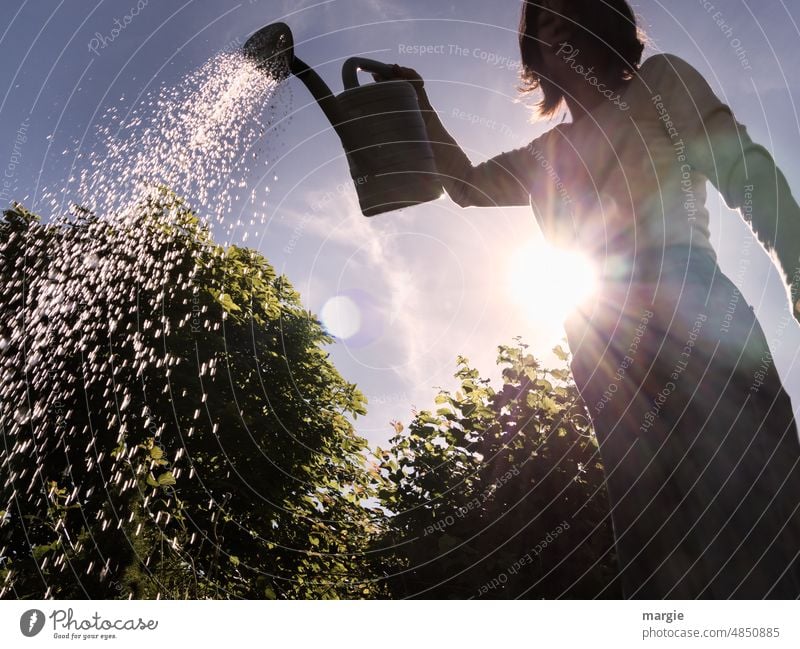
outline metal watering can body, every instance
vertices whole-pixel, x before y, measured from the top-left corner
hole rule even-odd
[[[391,75],[391,66],[372,60],[356,57],[346,60],[342,69],[344,91],[335,97],[321,78],[307,65],[294,56],[291,32],[285,24],[277,23],[263,28],[250,37],[244,47],[245,53],[256,60],[257,64],[279,80],[293,73],[307,86],[340,138],[347,158],[351,174],[358,196],[362,214],[370,216],[427,202],[439,198],[444,190],[438,178],[434,157],[414,88],[407,80],[391,80],[359,85],[357,75],[359,69],[387,77]]]
[[[350,166],[350,171],[358,193],[362,213],[367,216],[422,203],[439,198],[444,191],[438,179],[434,157],[414,87],[409,81],[398,80],[384,81],[358,86],[357,70],[361,69],[388,75],[387,65],[366,59],[352,58],[344,63],[342,72],[345,89],[337,98],[343,121],[342,141]]]

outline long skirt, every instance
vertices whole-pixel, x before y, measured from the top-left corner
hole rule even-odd
[[[681,246],[654,257],[653,272],[633,272],[625,279],[606,280],[594,304],[571,317],[567,324],[568,340],[573,353],[572,372],[593,423],[605,472],[622,591],[624,598],[723,599],[800,598],[800,444],[791,402],[784,390],[764,334],[750,306],[707,251]]]

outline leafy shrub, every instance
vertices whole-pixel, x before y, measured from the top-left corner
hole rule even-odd
[[[398,421],[389,450],[377,449],[387,481],[380,498],[394,514],[378,547],[395,558],[394,570],[386,575],[394,597],[455,598],[557,598],[618,597],[613,537],[597,444],[580,397],[567,368],[544,369],[518,337],[515,345],[499,347],[498,364],[502,366],[503,384],[499,393],[461,356],[455,376],[461,383],[455,394],[441,389],[435,400],[438,410],[417,412],[407,431]],[[565,362],[569,357],[559,346],[554,351]]]
[[[366,597],[379,595],[363,553],[381,514],[368,508],[378,479],[365,460],[366,442],[355,434],[348,417],[366,413],[364,396],[337,373],[322,346],[333,341],[289,284],[254,250],[216,245],[196,215],[175,196],[161,189],[143,201],[134,221],[102,221],[83,211],[73,220],[46,224],[20,206],[6,212],[0,227],[1,276],[0,383],[1,387],[0,591],[4,596],[40,598]]]

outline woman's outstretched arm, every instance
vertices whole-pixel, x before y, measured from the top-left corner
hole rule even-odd
[[[661,94],[681,137],[687,144],[690,164],[706,176],[720,192],[729,207],[739,210],[781,271],[795,318],[800,319],[800,209],[783,174],[767,149],[751,140],[745,127],[736,120],[729,107],[717,97],[700,73],[684,60],[672,55],[658,55],[651,64],[653,71],[648,80],[654,86],[653,91]]]
[[[468,157],[444,127],[435,110],[430,103],[421,78],[413,69],[395,66],[395,77],[410,81],[415,88],[435,158],[438,173],[444,188],[451,199],[461,207],[476,206],[484,207],[503,206],[522,206],[530,204],[533,165],[530,153],[530,145],[503,153],[477,165],[473,165]]]

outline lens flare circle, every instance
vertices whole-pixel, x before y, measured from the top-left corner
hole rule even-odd
[[[323,306],[321,312],[321,320],[330,334],[337,338],[346,339],[353,337],[361,329],[361,315],[359,307],[350,297],[343,295],[338,295],[328,299]]]
[[[320,318],[327,331],[336,338],[346,343],[349,348],[357,348],[366,346],[381,338],[385,328],[387,307],[378,300],[371,292],[358,288],[348,288],[337,292],[337,294],[327,299],[320,312]]]

